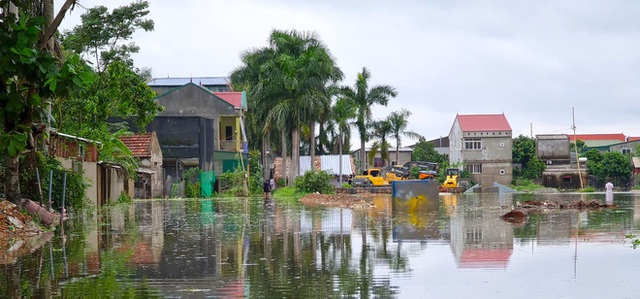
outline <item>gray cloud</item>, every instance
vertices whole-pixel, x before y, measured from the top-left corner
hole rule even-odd
[[[357,73],[364,65],[372,71],[372,84],[388,84],[398,88],[399,96],[386,107],[374,107],[374,117],[382,118],[392,111],[404,108],[411,110],[410,129],[430,139],[447,135],[456,114],[505,113],[516,135],[529,135],[532,127],[534,133],[571,133],[571,109],[575,106],[577,133],[622,133],[640,137],[640,110],[636,104],[640,91],[640,33],[640,2],[628,1],[490,1],[296,1],[290,0],[254,1],[244,0],[202,1],[151,1],[151,16],[157,24],[154,33],[137,33],[135,41],[142,51],[134,57],[137,65],[151,67],[155,76],[226,76],[239,65],[240,52],[265,45],[268,34],[273,28],[315,31],[329,47],[346,75],[344,84],[353,84]],[[80,10],[62,23],[67,28],[78,22]],[[86,0],[81,4],[90,7],[100,2]],[[115,1],[111,8],[129,1]]]

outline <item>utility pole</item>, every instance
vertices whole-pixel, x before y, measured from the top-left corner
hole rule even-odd
[[[583,181],[581,173],[580,163],[578,153],[577,144],[576,129],[575,122],[574,107],[572,107],[572,127],[574,135],[574,148],[576,156],[576,161],[578,172],[580,183],[581,189],[584,189]]]

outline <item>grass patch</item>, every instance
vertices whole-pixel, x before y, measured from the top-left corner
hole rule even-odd
[[[579,192],[581,192],[590,193],[595,192],[595,188],[593,187],[588,187],[580,189],[579,188]]]
[[[518,191],[523,192],[530,192],[534,191],[543,187],[543,186],[536,184],[533,180],[527,179],[514,179],[512,182],[512,188]]]
[[[297,202],[298,199],[303,196],[307,194],[307,193],[302,192],[298,192],[296,188],[292,186],[286,186],[288,187],[284,187],[276,188],[272,193],[273,198],[281,202]]]

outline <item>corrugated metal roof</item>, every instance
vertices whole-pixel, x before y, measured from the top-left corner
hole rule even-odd
[[[640,141],[640,137],[633,137],[629,136],[627,139],[628,142],[639,141]]]
[[[511,131],[511,128],[504,114],[482,114],[478,115],[457,115],[456,117],[458,121],[463,132],[471,132],[494,131]]]
[[[181,86],[190,83],[200,84],[205,86],[212,85],[221,85],[226,86],[230,84],[230,77],[169,77],[167,78],[155,78],[148,82],[147,85],[152,86]]]
[[[613,141],[624,142],[626,139],[624,134],[620,133],[616,133],[614,134],[580,134],[572,135],[574,134],[569,134],[569,140],[574,141],[576,137],[578,140],[587,141]]]

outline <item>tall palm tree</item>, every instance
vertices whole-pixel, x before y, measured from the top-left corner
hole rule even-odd
[[[382,166],[386,166],[389,160],[389,148],[390,146],[386,138],[391,134],[392,130],[391,123],[386,119],[374,121],[369,124],[370,131],[369,136],[378,139],[371,148],[377,148],[381,155],[383,162]]]
[[[344,98],[337,100],[337,101],[332,110],[334,118],[337,124],[339,132],[339,141],[338,139],[339,147],[339,180],[340,186],[342,183],[342,171],[343,167],[342,162],[343,145],[344,139],[344,132],[350,132],[351,120],[356,117],[356,107],[353,102],[351,102]]]
[[[245,71],[257,90],[252,95],[259,97],[256,101],[261,102],[266,113],[266,119],[271,119],[272,123],[287,124],[286,130],[291,132],[292,154],[291,170],[289,176],[291,184],[299,172],[300,141],[299,136],[300,129],[303,124],[315,124],[321,111],[327,106],[327,98],[324,91],[325,86],[329,83],[341,80],[343,75],[335,62],[328,49],[313,32],[301,32],[294,30],[289,31],[273,30],[269,39],[268,46],[251,52],[260,57],[251,61],[242,61],[246,64],[236,70],[240,73]],[[310,143],[314,145],[315,137],[312,130]],[[256,64],[248,67],[247,62]],[[285,116],[286,122],[282,121]]]
[[[411,114],[411,112],[405,109],[401,109],[400,111],[395,111],[390,114],[387,119],[391,126],[391,135],[396,141],[395,161],[399,164],[399,149],[401,145],[401,137],[404,136],[414,139],[418,139],[423,136],[419,134],[411,131],[407,131],[406,128],[408,125],[408,118]]]
[[[367,124],[371,121],[372,113],[371,107],[375,104],[378,104],[386,106],[391,97],[396,97],[397,93],[394,87],[387,85],[379,85],[369,88],[369,80],[371,76],[370,72],[365,67],[358,75],[357,79],[353,88],[346,86],[342,88],[342,94],[356,104],[357,108],[357,117],[356,124],[360,137],[360,167],[359,172],[361,172],[366,161],[365,148],[365,142],[369,141],[369,136],[367,134]]]

